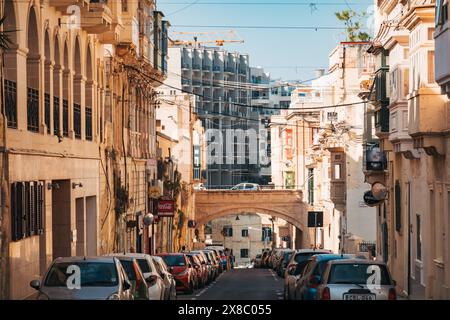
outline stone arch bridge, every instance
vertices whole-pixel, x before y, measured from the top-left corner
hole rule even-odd
[[[258,213],[270,215],[284,220],[293,225],[302,232],[302,247],[309,247],[311,240],[310,233],[307,226],[307,219],[308,205],[303,202],[303,194],[301,190],[253,190],[249,191],[233,190],[206,190],[204,191],[196,191],[195,196],[195,209],[196,207],[195,219],[200,226],[205,224],[214,219],[230,215],[249,213]]]

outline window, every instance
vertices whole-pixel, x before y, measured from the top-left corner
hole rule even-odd
[[[416,259],[420,261],[422,260],[422,254],[421,256],[422,251],[422,247],[421,228],[421,219],[420,215],[416,215]]]
[[[401,190],[400,183],[401,182],[397,181],[395,183],[395,227],[397,232],[400,232],[401,230]]]
[[[249,256],[249,250],[247,249],[241,249],[240,252],[240,257],[243,258],[248,258]]]
[[[341,165],[339,164],[335,164],[334,167],[334,180],[341,180]]]
[[[314,203],[314,170],[313,168],[309,168],[308,171],[308,203],[311,205],[315,204]]]
[[[16,182],[11,185],[11,204],[12,238],[13,241],[18,241],[25,238],[36,235],[40,235],[44,233],[44,225],[43,221],[44,211],[44,182]]]
[[[262,236],[261,241],[272,241],[272,229],[269,227],[263,227],[262,230]]]
[[[329,121],[336,122],[338,119],[338,113],[336,112],[327,112],[327,121]]]
[[[428,83],[434,83],[435,79],[435,66],[434,55],[434,51],[428,51]]]
[[[241,231],[242,237],[248,237],[249,235],[249,230],[247,229],[242,229]]]
[[[233,235],[233,228],[230,226],[224,226],[223,229],[223,236],[226,237],[232,237]]]

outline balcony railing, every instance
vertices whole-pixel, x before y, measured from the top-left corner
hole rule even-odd
[[[191,85],[191,81],[188,79],[182,79],[181,82],[183,86],[189,86]]]
[[[193,64],[192,67],[193,70],[201,70],[200,64]]]
[[[202,67],[203,70],[206,71],[210,71],[211,70],[211,66],[209,65],[203,64]]]
[[[247,69],[245,68],[240,68],[239,71],[240,74],[246,75],[247,73]]]
[[[53,100],[53,119],[54,135],[59,135],[60,133],[60,101],[59,97],[54,97]]]
[[[201,86],[202,85],[202,81],[198,80],[193,80],[192,82],[194,86]]]
[[[38,89],[28,88],[27,110],[27,129],[30,131],[34,132],[38,132],[39,130],[39,93]]]
[[[225,72],[230,73],[235,73],[235,68],[233,67],[225,67]]]
[[[182,69],[186,70],[190,69],[190,65],[187,63],[182,63]]]
[[[68,101],[64,99],[63,102],[63,135],[66,137],[70,136],[69,135],[69,110]]]
[[[220,72],[221,70],[221,66],[217,65],[214,65],[213,67],[213,71],[216,72]]]
[[[9,128],[17,128],[17,87],[16,82],[11,81],[9,80],[5,80],[5,101],[7,121],[7,124]]]
[[[92,122],[92,108],[88,106],[86,106],[85,113],[85,122],[86,120],[85,128],[85,132],[86,140],[88,140],[92,141],[93,137]]]
[[[47,129],[47,133],[50,134],[50,112],[51,108],[50,101],[50,95],[47,93],[45,93],[45,122]]]
[[[81,106],[78,104],[74,103],[73,108],[73,123],[75,135],[76,140],[77,139],[81,139]]]

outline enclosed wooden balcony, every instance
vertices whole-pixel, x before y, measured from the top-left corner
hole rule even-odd
[[[91,1],[87,9],[82,10],[81,17],[81,25],[83,29],[92,34],[101,34],[112,30],[113,20],[113,16],[111,10],[106,3],[100,1],[96,2]]]

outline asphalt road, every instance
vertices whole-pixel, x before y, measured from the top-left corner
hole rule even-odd
[[[178,300],[233,300],[237,299],[254,300],[283,300],[283,281],[270,269],[252,269],[233,269],[222,274],[212,283],[206,287],[198,290],[193,295],[189,295],[178,293]]]

